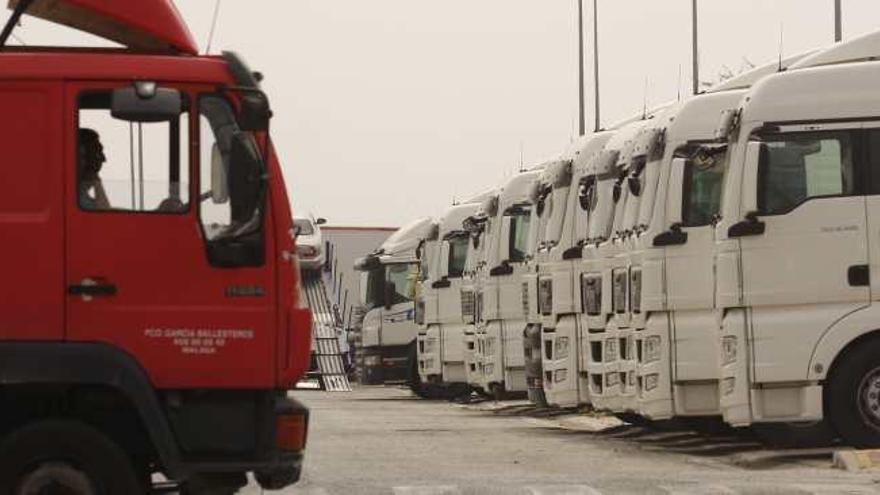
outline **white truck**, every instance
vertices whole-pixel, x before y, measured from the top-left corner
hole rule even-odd
[[[471,235],[464,227],[464,220],[476,214],[486,195],[482,195],[449,208],[440,218],[434,231],[424,243],[420,252],[421,269],[419,294],[417,299],[416,318],[419,325],[418,344],[419,373],[424,394],[435,398],[451,398],[469,394],[464,356],[464,329],[472,321],[466,321],[462,311],[462,283],[467,264]]]
[[[769,422],[799,422],[826,419],[849,445],[877,447],[880,443],[880,305],[873,304],[880,293],[880,237],[880,180],[880,98],[876,97],[880,81],[880,35],[875,33],[806,57],[785,72],[769,76],[754,86],[719,134],[728,136],[729,164],[723,186],[721,217],[715,228],[716,316],[722,327],[718,339],[720,366],[720,405],[724,420],[735,425]]]
[[[523,334],[526,326],[522,306],[522,283],[526,268],[525,264],[530,232],[533,184],[541,171],[533,170],[519,173],[507,181],[497,198],[485,212],[487,217],[484,261],[477,271],[476,312],[477,316],[475,330],[476,356],[481,372],[477,379],[477,387],[499,399],[514,393],[526,394],[525,367],[523,349]]]
[[[543,200],[538,246],[535,258],[537,266],[536,292],[540,292],[538,307],[541,341],[544,393],[548,405],[560,407],[573,407],[583,403],[586,396],[578,393],[578,361],[580,350],[576,313],[580,311],[580,295],[574,280],[575,269],[581,258],[581,239],[578,235],[576,210],[579,206],[579,192],[588,167],[601,153],[613,132],[600,132],[585,136],[578,140],[562,160],[547,165],[542,174],[539,187]]]
[[[357,261],[354,267],[361,272],[360,299],[367,312],[362,323],[361,354],[362,381],[367,384],[404,383],[410,384],[417,393],[421,391],[417,365],[416,341],[418,330],[415,320],[415,309],[414,302],[418,278],[419,266],[417,251],[423,240],[429,236],[435,224],[431,218],[421,218],[411,222],[394,233],[375,251]]]

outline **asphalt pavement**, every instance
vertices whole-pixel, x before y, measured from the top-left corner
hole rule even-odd
[[[503,494],[558,495],[632,494],[880,494],[880,472],[848,472],[831,467],[830,450],[772,450],[745,433],[677,431],[656,431],[618,424],[613,419],[572,413],[562,414],[537,411],[521,402],[462,405],[417,399],[403,388],[359,387],[348,393],[298,391],[294,395],[312,410],[304,477],[298,485],[276,493],[306,495],[375,494],[412,495]],[[242,492],[250,495],[262,493],[258,487],[249,487]]]

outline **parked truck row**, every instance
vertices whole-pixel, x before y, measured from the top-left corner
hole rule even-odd
[[[421,219],[422,231],[412,231],[407,274],[413,314],[400,340],[410,354],[408,381],[424,396],[447,396],[473,390],[497,397],[526,392],[535,403],[563,407],[590,406],[636,422],[679,418],[716,418],[736,426],[764,424],[823,424],[853,446],[880,446],[880,285],[880,179],[880,98],[876,97],[880,74],[880,33],[875,33],[751,70],[688,99],[667,104],[581,138],[557,158],[524,171],[498,187],[447,209],[436,221]],[[387,312],[394,295],[388,288],[374,306]]]

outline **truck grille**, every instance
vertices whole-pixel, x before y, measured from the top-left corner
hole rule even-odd
[[[628,287],[628,275],[626,269],[615,270],[612,275],[613,290],[612,293],[612,310],[618,314],[622,314],[626,312],[626,307]]]
[[[522,291],[521,295],[522,299],[522,304],[524,317],[528,318],[530,313],[529,285],[528,282],[523,282],[522,287]]]

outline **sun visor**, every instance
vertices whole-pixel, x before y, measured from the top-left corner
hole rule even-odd
[[[25,13],[51,22],[80,30],[121,44],[131,49],[149,51],[167,51],[194,55],[198,55],[198,47],[186,24],[171,0],[140,0],[131,2],[114,0],[34,0]],[[9,8],[14,9],[20,0],[9,0]]]

